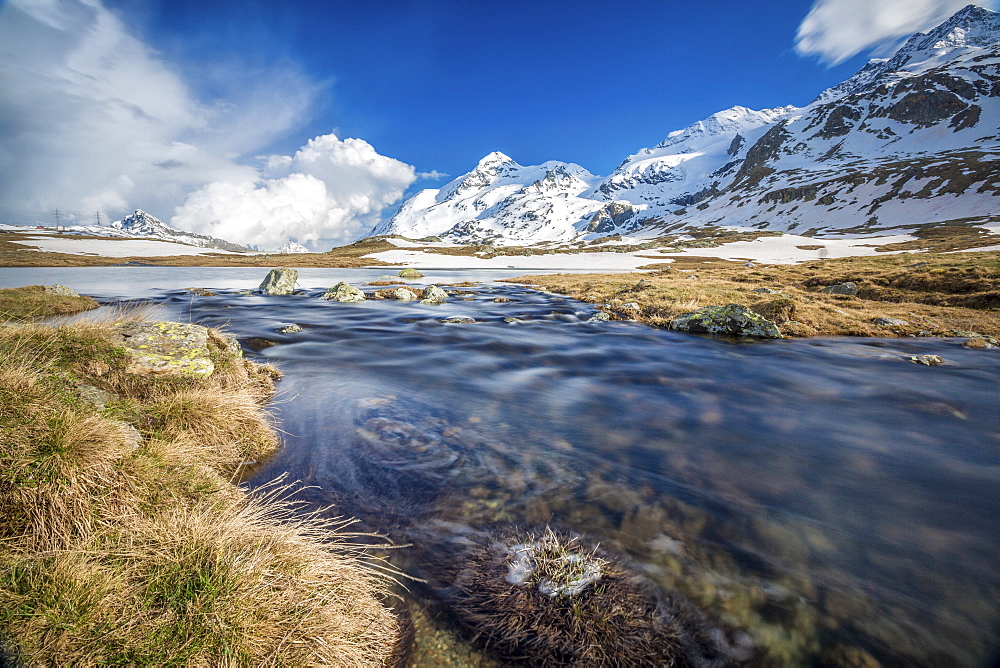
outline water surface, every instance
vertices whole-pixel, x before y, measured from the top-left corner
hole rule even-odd
[[[989,665],[998,657],[1000,574],[1000,350],[964,350],[958,339],[816,339],[748,342],[673,333],[627,322],[593,323],[591,306],[507,284],[485,283],[438,306],[375,300],[355,305],[317,299],[326,284],[344,277],[360,285],[386,270],[325,270],[329,273],[299,281],[307,287],[301,296],[265,297],[221,294],[213,298],[163,288],[170,273],[149,278],[156,281],[117,290],[111,277],[94,283],[103,298],[144,296],[176,316],[226,328],[247,342],[249,353],[275,364],[286,374],[276,404],[285,446],[254,473],[251,486],[286,472],[313,487],[302,494],[316,504],[332,504],[410,548],[398,552],[406,568],[450,534],[506,523],[577,531],[625,554],[664,591],[679,591],[710,618],[753,637],[762,663],[799,666],[869,656],[887,665]],[[252,287],[261,270],[223,270],[200,281],[175,276],[168,286]],[[931,368],[906,361],[907,355],[940,354],[947,363]],[[456,314],[476,318],[476,324],[447,324],[440,321]],[[492,276],[466,271],[452,280],[485,279]],[[304,329],[294,335],[276,331],[294,322]]]

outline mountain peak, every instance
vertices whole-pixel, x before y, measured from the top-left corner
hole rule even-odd
[[[477,165],[477,168],[488,168],[503,164],[507,164],[509,163],[516,164],[512,158],[499,151],[493,151],[482,158]]]

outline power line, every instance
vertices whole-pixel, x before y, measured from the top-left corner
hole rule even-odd
[[[56,226],[58,227],[60,223],[60,219],[61,215],[59,209],[55,209],[53,215],[56,221]]]
[[[100,226],[101,224],[101,219],[100,212],[99,210],[94,213],[96,213],[96,217],[97,225]]]

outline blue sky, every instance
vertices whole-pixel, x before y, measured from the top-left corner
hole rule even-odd
[[[806,104],[823,89],[846,79],[872,55],[888,56],[906,35],[935,26],[963,6],[966,0],[758,0],[644,1],[303,0],[5,0],[0,9],[0,222],[49,223],[54,208],[76,224],[117,219],[140,207],[180,228],[272,249],[288,238],[319,248],[356,239],[417,188],[437,187],[472,168],[483,155],[499,149],[525,165],[550,160],[574,162],[605,176],[629,154],[660,142],[667,134],[736,104],[754,108]],[[998,0],[979,0],[992,9]]]
[[[552,159],[578,162],[596,173],[606,174],[633,150],[659,142],[666,134],[735,104],[756,108],[808,103],[822,88],[839,83],[865,62],[861,55],[833,68],[794,52],[795,31],[813,3],[801,0],[711,0],[703,2],[471,2],[464,0],[365,2],[192,2],[173,0],[135,11],[137,2],[112,2],[111,6],[134,18],[149,43],[180,64],[206,95],[226,95],[226,84],[205,79],[201,63],[220,59],[265,68],[276,59],[296,64],[311,78],[325,85],[308,120],[271,148],[292,151],[307,138],[337,129],[340,136],[362,137],[383,153],[417,166],[417,170],[461,174],[488,152],[500,149],[526,165]]]

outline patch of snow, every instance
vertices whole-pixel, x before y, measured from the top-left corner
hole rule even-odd
[[[227,254],[242,255],[238,253],[209,248],[200,248],[172,242],[149,240],[124,240],[76,239],[60,238],[56,236],[37,236],[33,236],[11,242],[36,246],[40,252],[49,252],[119,258],[135,256],[140,257],[156,257],[182,255]]]

